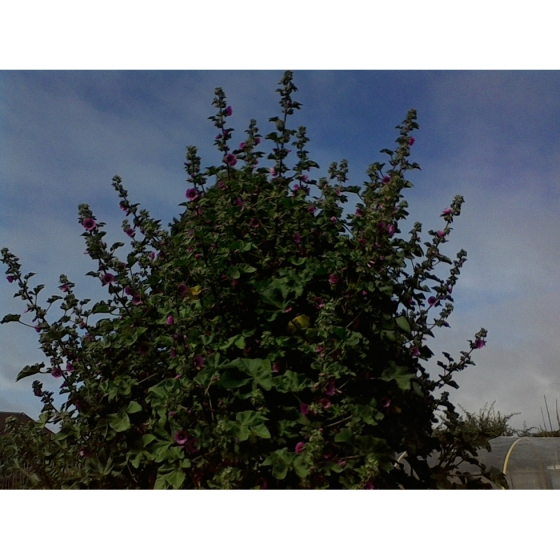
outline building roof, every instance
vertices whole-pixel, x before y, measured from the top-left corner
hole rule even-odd
[[[4,430],[6,424],[6,420],[11,417],[16,417],[19,421],[27,423],[35,421],[25,413],[19,412],[8,412],[0,411],[0,432]]]

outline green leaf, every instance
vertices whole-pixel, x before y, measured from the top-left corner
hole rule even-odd
[[[124,410],[116,414],[110,414],[109,417],[110,418],[109,425],[117,432],[123,432],[127,430],[131,427],[130,420],[128,415]]]
[[[406,317],[402,316],[400,316],[396,318],[396,322],[399,327],[404,331],[407,333],[411,333],[411,328],[409,323]]]
[[[37,363],[30,366],[26,366],[21,370],[16,379],[18,381],[25,378],[33,375],[37,373],[41,373],[41,369],[46,365],[43,363]]]
[[[269,439],[271,438],[271,434],[267,428],[264,424],[259,424],[255,426],[253,426],[250,431],[258,437],[265,439]]]
[[[153,434],[145,434],[142,436],[142,440],[145,447],[146,446],[150,443],[157,439],[155,435]]]
[[[167,482],[175,489],[179,489],[182,485],[186,477],[185,473],[180,467],[171,473],[166,476]]]
[[[310,468],[307,464],[304,463],[304,458],[300,453],[295,459],[293,463],[295,470],[297,474],[300,478],[306,478],[309,472]]]
[[[92,314],[103,313],[110,313],[112,309],[108,306],[106,302],[102,301],[97,303],[92,307],[91,312]]]
[[[15,314],[9,314],[4,316],[2,320],[1,319],[0,324],[2,324],[10,322],[18,322],[20,319],[21,315]]]
[[[351,430],[347,428],[344,428],[335,436],[334,441],[337,442],[347,442],[351,441],[353,435]]]
[[[128,406],[126,410],[127,414],[132,414],[138,412],[142,410],[142,406],[137,402],[135,401],[131,401]]]

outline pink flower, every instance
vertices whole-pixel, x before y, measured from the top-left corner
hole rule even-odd
[[[339,282],[339,278],[337,274],[333,273],[329,276],[329,283],[332,285],[336,284]]]
[[[175,358],[177,354],[175,349],[171,349],[170,353],[172,358]]]
[[[387,408],[391,405],[391,401],[389,398],[385,397],[384,396],[381,400],[381,405],[383,408]]]
[[[132,300],[131,300],[134,305],[140,305],[142,302],[141,297],[137,294],[132,297]]]
[[[275,168],[276,167],[271,167],[270,170],[270,174],[274,177],[278,176],[277,175],[277,172]]]
[[[185,296],[186,296],[188,292],[188,286],[187,288],[186,284],[179,284],[177,288],[180,295],[184,297]]]
[[[7,276],[6,278],[9,283],[12,283],[14,281],[14,277],[12,276]]]
[[[372,482],[370,481],[368,481],[365,485],[365,489],[372,490],[374,489],[374,486]]]
[[[358,208],[357,207],[355,214],[355,215],[360,217],[363,216],[363,212],[362,209]]]
[[[298,442],[295,447],[295,452],[297,453],[301,453],[304,449],[305,445],[304,442]]]
[[[188,436],[187,432],[183,430],[180,430],[174,433],[174,440],[177,444],[182,446],[182,445],[186,444],[188,440]]]
[[[110,284],[114,281],[114,277],[112,274],[108,273],[107,273],[103,275],[102,281],[103,285]]]
[[[174,319],[172,315],[171,315],[167,317],[166,324],[169,326],[173,325],[174,321]]]
[[[299,244],[301,241],[301,236],[297,232],[293,234],[293,239],[294,243]]]
[[[435,305],[437,302],[438,301],[436,297],[432,296],[428,298],[428,304],[431,305]]]
[[[387,227],[387,230],[390,237],[391,237],[394,235],[395,231],[395,227],[393,224],[389,224]]]
[[[241,142],[239,146],[239,149],[243,150],[245,147],[245,142]]]
[[[440,231],[436,231],[438,232],[436,233],[439,238],[443,238],[445,234],[444,233],[443,231],[439,230]]]
[[[228,117],[232,115],[232,110],[231,106],[229,106],[225,109],[224,114]]]
[[[87,231],[92,231],[96,226],[96,222],[92,219],[94,218],[87,218],[83,220],[82,224]]]
[[[334,395],[335,391],[335,384],[334,380],[330,380],[325,387],[325,394],[329,396],[330,396]]]
[[[474,345],[474,346],[476,349],[480,349],[485,346],[486,342],[484,340],[480,339],[476,339]]]
[[[272,371],[275,373],[279,373],[280,369],[280,366],[278,362],[275,362],[272,367]]]
[[[313,215],[315,213],[316,209],[316,208],[312,206],[308,208],[308,210],[309,214]]]
[[[197,199],[199,195],[197,190],[194,188],[189,188],[186,192],[186,197],[187,197],[189,201],[193,201]]]
[[[302,415],[306,416],[309,412],[310,410],[308,405],[302,402],[301,404],[300,402],[300,411]]]
[[[382,181],[384,184],[388,184],[390,181],[391,180],[389,176],[384,176],[382,180]]]
[[[225,163],[229,166],[232,167],[236,165],[237,161],[236,157],[232,154],[227,154],[224,159]]]
[[[336,217],[332,216],[330,219],[331,223],[333,223],[333,225],[336,221]]]
[[[412,350],[412,355],[415,357],[417,357],[420,353],[419,349],[417,347],[413,347]]]
[[[126,286],[124,290],[126,295],[132,295],[132,290],[130,286]],[[62,291],[67,291],[65,290],[64,290]]]
[[[260,137],[255,137],[255,145],[259,145],[260,143]]]
[[[198,369],[202,369],[204,366],[204,360],[202,356],[198,355],[194,358],[193,362],[197,370]]]
[[[125,232],[129,237],[133,237],[135,236],[135,232],[133,228],[128,228]]]
[[[442,213],[443,216],[448,215],[452,213],[452,210],[449,208],[445,209],[444,209]]]
[[[66,366],[66,370],[69,372],[73,372],[74,370],[73,364],[71,363],[67,363]]]
[[[52,370],[52,376],[55,378],[60,378],[62,375],[62,370],[58,367],[57,367]]]
[[[331,401],[327,398],[323,398],[319,401],[325,409],[328,409],[331,405]]]
[[[321,309],[323,306],[324,308],[324,302],[321,297],[315,297],[313,303],[316,308]]]
[[[415,138],[411,137],[408,141],[408,145],[411,146],[415,143]]]

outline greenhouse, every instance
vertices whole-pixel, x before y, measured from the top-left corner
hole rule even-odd
[[[502,436],[490,440],[491,452],[484,449],[479,450],[478,455],[480,461],[488,467],[495,467],[505,474],[510,489],[560,489],[560,437],[530,437]],[[402,463],[406,461],[406,453],[402,453],[397,460]],[[469,466],[462,465],[465,471],[470,471]],[[434,459],[429,463],[434,463],[438,460]],[[498,489],[496,485],[492,484],[493,488]]]

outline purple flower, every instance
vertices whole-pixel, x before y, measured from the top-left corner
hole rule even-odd
[[[336,217],[332,216],[330,219],[331,223],[333,223],[333,225],[336,221]]]
[[[189,201],[193,201],[197,199],[199,195],[197,190],[194,188],[189,188],[186,192],[186,196]]]
[[[452,210],[449,208],[447,208],[443,210],[442,214],[443,216],[448,215],[452,213]]]
[[[257,218],[253,217],[250,221],[250,226],[254,228],[259,227],[259,222]]]
[[[412,355],[415,357],[417,357],[420,353],[419,349],[417,347],[413,347],[412,350]]]
[[[315,213],[316,209],[316,208],[312,206],[308,208],[308,212],[312,215]]]
[[[480,349],[485,346],[486,342],[483,340],[479,338],[475,340],[474,346],[476,349]]]
[[[156,253],[155,252],[151,252],[150,255],[151,260],[155,260],[156,256]]]
[[[187,432],[183,430],[180,430],[174,433],[174,440],[177,444],[182,446],[186,444],[188,440],[188,436]]]
[[[169,326],[173,325],[174,321],[174,319],[172,315],[171,315],[167,317],[166,324]]]
[[[175,358],[177,354],[175,349],[171,349],[170,353],[172,358]]]
[[[69,372],[73,372],[74,370],[73,364],[71,363],[67,363],[66,366],[66,370]]]
[[[149,343],[145,342],[143,342],[138,346],[138,350],[140,354],[145,355],[149,352],[150,348],[150,347]]]
[[[243,150],[245,147],[245,142],[241,142],[239,146],[239,149]]]
[[[293,238],[294,243],[299,244],[301,241],[301,237],[298,232],[294,233]]]
[[[62,375],[62,370],[58,367],[57,367],[52,370],[52,376],[55,378],[60,378]]]
[[[329,283],[332,285],[336,284],[339,282],[339,278],[337,274],[334,273],[329,276]]]
[[[304,449],[305,445],[304,442],[298,442],[295,447],[295,452],[297,453],[301,453]]]
[[[260,141],[260,137],[255,137],[255,145],[259,145],[261,140]]]
[[[270,174],[274,177],[278,176],[277,175],[277,172],[275,167],[271,167],[270,170]]]
[[[391,179],[390,178],[389,176],[384,176],[382,180],[383,183],[385,184],[389,183]]]
[[[370,481],[368,481],[365,485],[365,489],[372,490],[374,489],[374,486],[372,482]]]
[[[6,278],[9,283],[12,283],[14,281],[14,277],[12,276],[7,276]]]
[[[135,236],[135,232],[133,228],[128,228],[125,232],[128,236],[133,238]]]
[[[355,215],[360,217],[363,216],[363,212],[362,209],[358,208],[357,207],[355,214]]]
[[[132,297],[132,300],[131,300],[134,305],[140,305],[142,302],[140,295],[136,294]]]
[[[391,405],[391,401],[389,398],[385,397],[384,396],[381,400],[381,405],[383,408],[387,408]]]
[[[391,237],[394,235],[395,231],[395,227],[393,224],[389,224],[387,227],[387,230],[390,237]]]
[[[180,295],[184,297],[185,296],[188,294],[188,287],[185,285],[187,284],[182,284],[178,285],[177,289]]]
[[[225,110],[224,114],[229,117],[230,116],[232,115],[232,110],[231,106],[228,106]]]
[[[232,167],[236,165],[237,161],[236,157],[232,154],[227,154],[224,159],[225,163],[229,166]]]
[[[239,197],[238,197],[236,201],[236,204],[244,209],[245,207],[243,200]]]
[[[428,298],[428,303],[429,305],[433,305],[437,303],[437,298],[433,296],[432,296]]]
[[[443,238],[445,234],[444,233],[443,231],[439,230],[438,229],[437,233],[436,233],[439,238]]]
[[[415,139],[414,137],[410,137],[408,141],[408,145],[411,146],[415,143]]]
[[[126,286],[124,290],[126,295],[132,295],[132,290],[130,286]]]
[[[204,360],[202,356],[198,355],[194,358],[193,362],[197,370],[198,369],[202,369],[204,366]]]
[[[272,371],[275,373],[279,373],[280,369],[280,366],[278,362],[275,362],[272,367]]]
[[[309,412],[310,410],[308,405],[302,402],[301,404],[300,402],[300,411],[302,415],[306,416]]]
[[[114,281],[114,277],[112,274],[108,273],[105,273],[102,279],[103,285],[110,284]]]
[[[87,218],[83,220],[82,224],[87,231],[91,231],[92,230],[96,227],[96,222],[92,219],[94,218]]]

